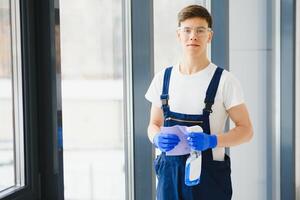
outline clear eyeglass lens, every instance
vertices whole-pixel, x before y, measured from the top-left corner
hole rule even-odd
[[[201,27],[192,28],[190,27],[180,27],[180,29],[185,35],[189,36],[192,32],[194,29],[195,34],[198,36],[203,36],[209,31],[211,30],[209,28]]]

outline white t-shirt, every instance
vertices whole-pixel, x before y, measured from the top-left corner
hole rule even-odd
[[[206,68],[196,73],[189,75],[182,74],[179,70],[179,64],[174,65],[170,78],[169,89],[169,101],[170,111],[187,114],[202,114],[202,111],[205,106],[204,99],[205,101],[206,91],[217,67],[214,63],[210,63]],[[222,74],[212,109],[213,111],[210,115],[210,127],[212,135],[223,132],[228,115],[226,111],[231,108],[244,102],[243,92],[240,84],[233,74],[225,70],[224,70]],[[154,77],[145,96],[145,98],[157,107],[161,107],[161,103],[160,96],[162,92],[163,80],[165,69],[157,73]],[[213,159],[221,161],[224,159],[225,148],[218,148],[213,148]]]

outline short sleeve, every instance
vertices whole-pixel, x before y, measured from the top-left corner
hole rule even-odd
[[[154,105],[158,107],[161,107],[161,103],[160,96],[162,92],[162,88],[163,76],[164,69],[163,71],[161,71],[155,75],[145,95],[145,98],[149,101]]]
[[[227,110],[228,110],[233,107],[241,104],[244,103],[244,96],[243,91],[241,85],[239,81],[233,74],[229,72],[227,77],[224,83],[223,92],[224,105],[226,109]]]

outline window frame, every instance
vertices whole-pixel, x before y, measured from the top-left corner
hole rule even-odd
[[[296,134],[295,129],[295,87],[295,61],[296,63],[295,54],[296,49],[295,45],[296,37],[295,33],[296,9],[296,0],[282,0],[280,7],[281,11],[280,20],[280,93],[280,151],[280,199],[295,199],[296,195],[295,174],[295,138]]]
[[[28,89],[34,87],[27,81],[26,77],[28,77],[30,72],[26,70],[26,66],[32,66],[28,63],[30,58],[24,56],[24,51],[26,48],[29,55],[31,51],[27,49],[30,42],[29,36],[24,29],[24,25],[28,23],[27,19],[23,16],[28,16],[30,12],[29,4],[25,4],[25,2],[16,0],[11,0],[10,9],[11,9],[12,51],[12,64],[13,68],[12,73],[13,90],[14,124],[14,151],[15,185],[1,192],[0,199],[8,200],[13,199],[37,199],[37,183],[38,177],[37,170],[37,155],[36,144],[34,141],[34,128],[31,120],[34,116],[34,112],[26,112],[33,99],[27,98],[31,95],[23,95],[27,93],[33,94],[31,93],[35,91]]]
[[[42,2],[38,0],[33,0],[23,1],[19,0],[20,4],[21,44],[22,66],[23,113],[24,125],[24,144],[25,158],[24,162],[25,168],[25,186],[17,190],[11,192],[4,197],[0,198],[2,200],[25,200],[52,199],[63,200],[63,193],[62,150],[58,148],[58,137],[57,129],[58,125],[57,118],[58,114],[56,94],[56,72],[54,67],[56,63],[55,52],[55,15],[54,0],[46,0]],[[47,116],[43,113],[49,113]]]

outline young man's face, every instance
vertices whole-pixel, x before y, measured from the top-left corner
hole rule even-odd
[[[199,17],[194,17],[196,18],[191,18],[184,20],[186,21],[181,22],[181,25],[177,31],[177,36],[182,46],[184,52],[188,54],[191,54],[197,56],[206,55],[207,44],[211,42],[212,37],[213,33],[209,27],[208,28],[208,24],[206,20]]]

